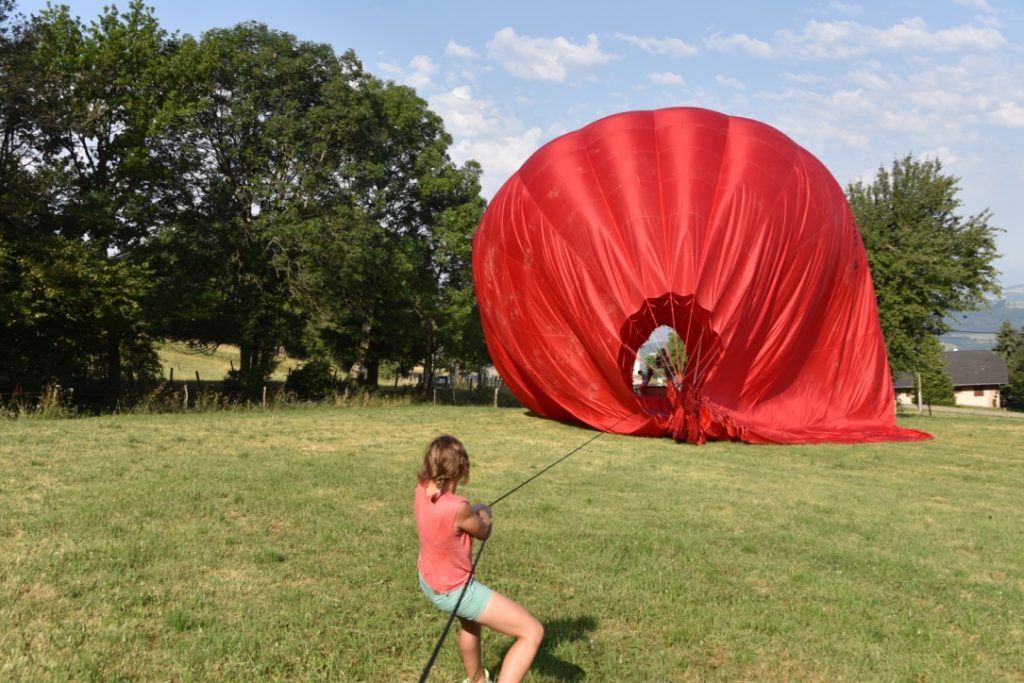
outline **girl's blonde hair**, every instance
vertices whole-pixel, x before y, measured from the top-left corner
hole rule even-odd
[[[426,449],[422,466],[419,473],[419,482],[434,481],[443,491],[449,482],[455,481],[459,483],[468,482],[470,465],[468,454],[460,440],[450,435],[442,435],[435,438]]]

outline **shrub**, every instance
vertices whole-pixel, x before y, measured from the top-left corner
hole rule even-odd
[[[336,388],[336,381],[332,366],[326,361],[319,359],[314,359],[307,362],[301,367],[291,371],[285,385],[285,390],[304,400],[322,400],[334,395]]]

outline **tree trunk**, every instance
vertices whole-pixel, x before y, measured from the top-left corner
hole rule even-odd
[[[379,359],[374,358],[367,361],[366,370],[366,382],[367,386],[375,388],[379,385],[379,369],[380,363]]]
[[[122,377],[122,362],[120,344],[120,335],[113,329],[108,326],[107,333],[107,378],[112,397],[116,397],[120,392]]]
[[[250,371],[252,356],[250,343],[244,340],[239,343],[240,353],[240,361],[238,375],[239,379],[246,377]]]
[[[360,338],[357,344],[356,349],[355,359],[350,367],[344,383],[347,391],[353,391],[357,386],[360,378],[365,370],[371,342],[372,325],[373,323],[372,318],[367,318],[360,327]]]
[[[433,384],[433,378],[434,372],[433,368],[434,348],[433,321],[428,320],[426,330],[426,353],[424,361],[424,381],[423,388],[424,396],[428,396]]]

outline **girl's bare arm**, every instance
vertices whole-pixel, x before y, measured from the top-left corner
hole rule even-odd
[[[460,505],[455,517],[455,526],[462,531],[479,540],[486,540],[490,534],[492,526],[492,519],[491,512],[488,506],[481,504],[472,506],[467,502]]]

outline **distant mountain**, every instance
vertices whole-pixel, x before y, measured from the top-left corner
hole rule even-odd
[[[960,312],[951,315],[949,319],[953,332],[940,338],[948,346],[954,346],[963,350],[990,349],[995,345],[995,335],[1003,323],[1008,321],[1015,327],[1024,327],[1024,284],[1005,288],[1001,299],[990,300],[989,306],[978,311]]]
[[[1005,288],[1003,295],[1003,300],[1014,302],[1024,302],[1024,284],[1011,287]]]

